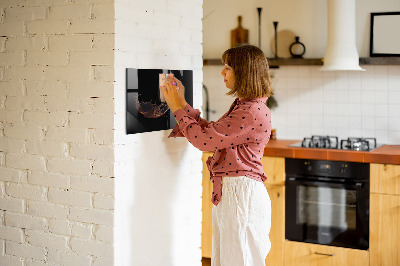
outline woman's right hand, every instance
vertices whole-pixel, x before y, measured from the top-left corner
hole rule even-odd
[[[168,78],[172,81],[176,82],[176,86],[179,88],[178,91],[179,103],[180,101],[181,106],[185,107],[187,103],[185,99],[185,89],[181,81],[173,76],[168,76]]]

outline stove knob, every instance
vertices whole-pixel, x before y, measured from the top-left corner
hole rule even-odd
[[[341,174],[344,174],[345,173],[347,168],[347,164],[342,164],[340,171]]]

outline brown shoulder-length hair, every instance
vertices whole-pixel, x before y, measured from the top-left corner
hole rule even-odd
[[[228,65],[233,69],[235,77],[235,82],[234,87],[225,95],[233,95],[240,98],[250,98],[252,99],[262,97],[268,97],[274,94],[272,90],[268,62],[262,50],[256,46],[245,44],[247,45],[242,45],[226,50],[222,55],[221,62]]]

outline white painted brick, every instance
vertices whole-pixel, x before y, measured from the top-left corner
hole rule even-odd
[[[26,81],[25,84],[27,95],[31,97],[36,95],[43,96],[56,96],[62,98],[66,97],[67,95],[67,87],[65,82],[54,81],[48,82],[50,81],[39,81],[41,82]]]
[[[200,56],[202,55],[203,49],[202,45],[198,43],[190,42],[186,42],[181,44],[181,50],[183,55]]]
[[[86,224],[77,222],[72,224],[72,236],[73,236],[81,238],[87,238],[87,239],[91,238],[92,234],[92,225],[90,224]]]
[[[0,121],[2,121],[11,124],[22,124],[22,116],[23,112],[22,110],[14,111],[2,110],[0,113]]]
[[[31,259],[25,259],[25,266],[47,266],[50,265],[46,262],[44,261],[39,261]]]
[[[114,7],[114,3],[110,2],[110,3],[99,4],[95,4],[94,3],[92,12],[93,14],[93,19],[101,19],[101,20],[105,19],[109,19],[113,20],[115,16]]]
[[[90,207],[91,200],[91,196],[89,193],[76,191],[70,189],[64,190],[54,188],[50,188],[48,192],[48,198],[50,202],[62,204],[67,205],[79,206],[84,207]]]
[[[5,217],[5,211],[1,210],[0,211],[0,225],[3,226],[5,225],[5,220],[4,215]],[[1,241],[0,244],[0,254],[2,254],[1,251]]]
[[[23,241],[23,232],[22,230],[17,228],[4,226],[0,226],[0,239],[13,241],[18,243],[22,243]]]
[[[94,71],[94,78],[98,81],[105,81],[110,82],[114,81],[114,67],[106,66],[95,66]]]
[[[44,247],[46,248],[58,250],[65,250],[69,247],[67,245],[68,237],[44,232],[35,230],[25,230],[26,238],[26,242],[34,246]]]
[[[44,158],[42,156],[25,154],[24,153],[23,155],[10,153],[6,155],[6,166],[21,169],[28,169],[33,170],[44,171],[46,166]]]
[[[29,199],[36,200],[45,200],[46,198],[46,191],[44,187],[36,186],[31,185],[27,184],[7,183],[6,188],[6,192],[9,196],[17,198]]]
[[[7,52],[27,51],[42,51],[46,49],[47,48],[47,44],[45,40],[44,36],[40,35],[41,36],[33,36],[25,37],[27,36],[12,37],[8,37],[5,43],[5,48]]]
[[[94,34],[93,37],[93,49],[98,50],[105,50],[114,49],[115,45],[115,35],[113,34]]]
[[[104,50],[84,51],[78,51],[74,52],[74,51],[70,52],[70,62],[69,60],[70,65],[80,65],[84,66],[89,65],[113,65],[114,59],[114,54],[112,49],[111,48],[108,52],[104,52]]]
[[[113,113],[107,113],[85,114],[79,114],[71,113],[70,116],[70,126],[76,128],[94,128],[109,129],[113,129]]]
[[[44,67],[44,76],[46,80],[55,81],[67,81],[71,80],[80,81],[89,81],[91,77],[92,70],[90,66],[71,66],[59,67],[53,66],[55,67],[48,66],[50,67]]]
[[[122,51],[124,52],[131,51],[135,51],[139,53],[150,53],[156,51],[160,51],[164,49],[166,44],[164,40],[166,39],[162,40],[141,39],[137,38],[135,40],[134,36],[127,36],[125,37],[121,37],[121,44],[118,45],[118,51]],[[175,45],[170,45],[168,48],[172,50],[176,50],[180,48]],[[125,62],[117,61],[121,64],[125,66]],[[164,46],[162,46],[162,41],[164,44]]]
[[[29,215],[21,214],[10,212],[6,212],[5,217],[5,225],[10,226],[18,228],[28,229],[41,230],[45,230],[48,228],[48,224],[46,219],[41,217],[37,217]]]
[[[114,175],[114,162],[100,161],[97,160],[93,162],[93,173],[103,177],[113,177]]]
[[[46,135],[46,140],[51,141],[56,141],[69,142],[82,144],[87,143],[88,139],[87,129],[76,128],[56,127],[50,127],[47,132]]]
[[[25,148],[25,141],[23,140],[18,140],[7,138],[0,138],[0,150],[5,151],[3,152],[18,153],[22,153]]]
[[[68,113],[66,112],[54,112],[56,111],[50,112],[28,111],[24,113],[24,119],[26,123],[31,125],[48,126],[66,126],[68,123]]]
[[[69,36],[53,35],[49,36],[49,50],[52,51],[88,51],[92,50],[93,42],[92,43],[93,36],[88,34],[83,34],[85,35],[67,35]]]
[[[20,22],[9,22],[11,23],[3,22],[5,23],[0,23],[0,31],[2,36],[20,36],[24,34],[24,24]]]
[[[54,20],[52,21],[37,21],[27,22],[27,30],[28,34],[39,34],[37,35],[44,34],[67,34],[68,30],[69,22],[66,20],[62,20],[56,21],[58,20]]]
[[[90,209],[71,206],[70,211],[70,215],[69,213],[68,219],[81,222],[91,223],[103,225],[107,225],[112,226],[113,224],[113,212],[111,211],[95,209]]]
[[[23,61],[23,53],[21,52],[16,52],[14,53],[0,53],[0,65],[3,66],[22,66],[24,62]]]
[[[48,254],[48,261],[50,264],[54,263],[58,265],[64,265],[85,266],[91,266],[91,257],[87,255],[79,254],[80,252],[76,253],[59,251],[49,249]]]
[[[74,19],[90,19],[90,5],[88,4],[72,4],[74,5],[54,6],[50,6],[50,9],[48,15],[48,19],[53,20],[53,19],[57,20],[61,19],[65,20]],[[87,1],[83,1],[81,2],[85,2]]]
[[[5,52],[5,42],[7,39],[7,37],[0,37],[0,51],[1,53]]]
[[[90,82],[81,82],[71,81],[69,86],[70,92],[69,92],[71,97],[109,97],[109,98],[113,97],[114,93],[114,86],[112,82],[98,82],[94,81]]]
[[[110,250],[112,251],[108,254],[104,254],[106,255],[100,257],[96,257],[92,265],[95,266],[104,266],[113,265],[114,263],[113,258],[114,260],[113,250]]]
[[[12,124],[22,124],[22,116],[23,112],[22,110],[14,111],[2,110],[0,113],[0,121],[1,121]]]
[[[112,146],[98,145],[94,144],[84,145],[78,145],[72,144],[70,148],[70,156],[75,158],[82,159],[89,159],[98,160],[113,161],[114,157],[114,153],[113,148]]]
[[[17,212],[22,213],[24,208],[24,202],[22,199],[18,199],[9,197],[5,197],[0,200],[0,208],[1,210]]]
[[[45,19],[46,17],[46,8],[42,6],[33,7],[29,7],[21,6],[17,8],[6,8],[5,11],[5,21],[7,22],[28,21],[41,19]]]
[[[24,5],[27,6],[48,6],[63,5],[67,4],[72,1],[68,0],[29,0],[28,2],[24,1]]]
[[[35,216],[43,217],[52,218],[64,219],[67,218],[69,211],[69,207],[62,205],[45,202],[33,201],[27,201],[27,214],[29,214]]]
[[[42,247],[30,246],[32,245],[25,244],[21,244],[10,241],[6,241],[6,254],[8,254],[20,257],[31,258],[39,260],[45,260],[46,254],[46,249]]]
[[[4,78],[6,81],[15,80],[24,80],[35,81],[39,81],[43,80],[44,74],[43,68],[41,67],[20,66],[15,66],[10,68],[6,68],[4,72]]]
[[[20,256],[2,255],[0,253],[0,261],[2,264],[0,265],[9,266],[16,266],[21,265],[19,266],[24,266],[24,264],[23,260],[21,260]]]
[[[101,209],[114,210],[114,197],[106,195],[96,194],[94,195],[93,196],[93,207],[96,208]]]
[[[0,95],[15,96],[22,96],[23,90],[23,83],[20,81],[7,81],[9,82],[4,81],[2,82],[0,82]]]
[[[114,130],[106,129],[89,129],[90,140],[90,144],[91,143],[102,145],[113,145],[114,143]]]
[[[105,34],[110,33],[114,33],[115,29],[114,28],[114,20],[101,20],[81,19],[72,19],[69,31],[70,34],[95,33],[100,33]]]
[[[0,166],[5,166],[5,154],[7,153],[3,152],[0,152]]]
[[[110,98],[104,98],[92,97],[88,99],[82,99],[82,109],[81,107],[82,112],[89,113],[113,113],[114,111],[114,99]]]
[[[32,154],[48,156],[63,157],[67,154],[67,151],[68,147],[66,143],[54,142],[45,142],[31,141],[27,141],[26,144],[26,151],[28,154]]]
[[[50,172],[69,174],[86,175],[90,175],[92,167],[92,162],[88,160],[68,159],[67,158],[63,159],[53,158],[55,159],[49,159],[47,165],[49,173]]]
[[[44,111],[46,110],[45,103],[45,97],[41,96],[21,96],[23,97],[17,96],[15,97],[11,96],[7,96],[7,98],[5,101],[5,106],[7,110],[37,110]]]
[[[89,255],[98,256],[112,255],[113,247],[113,245],[109,243],[102,242],[91,240],[77,238],[73,237],[70,242],[71,248],[74,251]]]
[[[53,173],[43,172],[33,171],[29,171],[27,179],[30,184],[38,185],[57,188],[65,188],[63,189],[69,188],[69,177],[65,175]]]
[[[26,57],[26,65],[29,66],[64,66],[68,64],[68,55],[67,51],[28,51]]]
[[[11,127],[6,127],[4,128],[4,132],[5,136],[11,138],[11,139],[28,140],[41,140],[43,137],[43,131],[40,127],[34,126],[9,126]]]
[[[97,229],[94,234],[95,234],[96,239],[102,241],[110,243],[113,243],[113,232],[114,228],[109,226],[98,226]]]
[[[91,176],[71,176],[70,179],[70,184],[72,189],[81,190],[83,191],[94,192],[105,194],[113,195],[114,193],[114,179],[112,178],[106,178]]]
[[[5,182],[0,181],[0,198],[4,198],[6,194],[5,193]],[[3,220],[1,220],[0,224],[3,224]]]
[[[67,235],[67,236],[71,235],[71,225],[70,221],[66,220],[55,219],[51,219],[50,221],[49,219],[49,231],[52,233],[60,235]]]
[[[82,108],[85,106],[84,101],[85,103],[84,99],[78,98],[64,98],[57,96],[47,96],[46,99],[46,104],[45,104],[47,109],[53,111],[81,112]]]

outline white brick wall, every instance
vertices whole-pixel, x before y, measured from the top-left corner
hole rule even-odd
[[[0,102],[0,265],[112,265],[113,253],[114,171],[113,126],[114,102],[114,0],[84,0],[80,1],[64,0],[1,0],[0,5]]]
[[[201,265],[201,190],[202,172],[201,152],[190,145],[186,139],[167,139],[171,130],[157,131],[140,134],[126,135],[125,122],[126,107],[125,100],[125,68],[147,68],[192,69],[194,77],[194,108],[200,108],[202,95],[202,0],[157,0],[153,1],[141,0],[134,1],[126,0],[116,0],[115,49],[115,114],[114,119],[115,163],[114,167],[115,183],[115,233],[114,238],[115,248],[114,265],[179,265]],[[99,200],[96,195],[94,199],[95,207]],[[187,217],[191,217],[192,221],[187,221]],[[107,240],[112,236],[108,233]],[[99,229],[95,233],[98,237]]]

